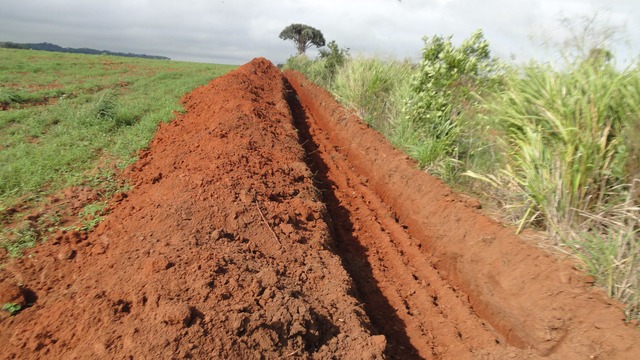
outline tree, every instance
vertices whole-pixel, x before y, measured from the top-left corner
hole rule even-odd
[[[589,61],[597,63],[601,65],[610,62],[613,58],[613,54],[611,51],[613,44],[619,41],[624,37],[625,29],[624,25],[610,25],[610,19],[606,17],[606,12],[599,11],[589,16],[583,16],[575,18],[564,17],[559,20],[562,28],[567,34],[560,47],[562,55],[569,60]]]
[[[308,25],[300,24],[291,24],[283,29],[278,38],[285,40],[289,40],[293,41],[299,55],[304,54],[309,47],[313,46],[320,47],[325,46],[325,40],[321,31]]]
[[[349,48],[340,48],[334,39],[326,45],[328,49],[323,49],[325,48],[319,50],[319,58],[325,60],[325,68],[327,72],[327,76],[332,79],[336,72],[338,68],[344,65],[345,61],[349,56]]]

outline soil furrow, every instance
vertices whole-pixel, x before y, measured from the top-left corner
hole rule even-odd
[[[292,89],[288,100],[300,135],[300,141],[307,151],[309,166],[314,172],[328,209],[337,249],[349,273],[356,283],[359,297],[365,305],[365,309],[377,331],[386,336],[388,340],[386,354],[391,358],[403,359],[422,358],[436,359],[471,358],[476,351],[495,348],[500,342],[496,333],[474,314],[468,303],[461,300],[456,290],[448,286],[431,264],[431,258],[419,246],[395,219],[392,209],[368,188],[366,179],[359,175],[331,142],[327,135],[329,129],[322,129],[311,112],[300,103]]]

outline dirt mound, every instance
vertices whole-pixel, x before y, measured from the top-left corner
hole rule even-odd
[[[11,317],[4,311],[0,318],[0,358],[179,358],[268,359],[275,358],[360,359],[393,358],[403,359],[604,358],[638,358],[640,333],[623,325],[621,309],[587,285],[577,271],[513,236],[513,232],[479,214],[475,201],[458,196],[438,181],[418,171],[406,157],[390,147],[384,139],[339,106],[326,92],[310,84],[298,73],[282,73],[266,59],[257,59],[185,96],[186,113],[169,124],[162,125],[148,150],[125,172],[134,188],[114,204],[111,214],[88,236],[73,232],[62,234],[0,270],[0,290],[5,300],[31,306]]]
[[[134,188],[87,239],[66,236],[36,249],[31,256],[9,264],[1,273],[5,283],[20,283],[38,295],[34,305],[14,317],[3,319],[0,328],[0,358],[163,358],[180,357],[213,358],[346,357],[379,358],[385,347],[384,336],[372,336],[362,306],[350,294],[353,285],[336,255],[328,250],[332,239],[324,218],[326,210],[314,186],[284,95],[284,79],[275,66],[260,58],[186,96],[186,115],[160,128],[152,144],[128,173]]]

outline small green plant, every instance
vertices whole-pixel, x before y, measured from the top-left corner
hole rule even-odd
[[[17,230],[2,234],[0,241],[0,247],[5,249],[10,257],[21,257],[23,254],[23,250],[35,246],[39,238],[37,230],[34,227],[27,223]]]
[[[79,215],[82,219],[82,224],[79,228],[79,230],[86,231],[90,231],[105,218],[102,216],[107,204],[106,200],[105,202],[97,202],[86,205],[80,212]]]
[[[12,303],[6,303],[4,304],[3,304],[1,309],[8,312],[13,316],[17,314],[22,308],[20,304]]]

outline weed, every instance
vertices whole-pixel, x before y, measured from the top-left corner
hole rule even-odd
[[[13,103],[19,103],[23,101],[23,100],[19,93],[10,89],[4,87],[0,87],[0,104],[7,106]]]
[[[27,223],[20,228],[18,230],[2,234],[2,238],[0,241],[0,247],[5,249],[10,257],[21,257],[23,254],[23,250],[35,246],[38,240],[39,235],[35,228],[31,224]]]
[[[20,304],[10,303],[5,303],[4,305],[3,303],[1,310],[9,312],[12,316],[16,315],[22,308]]]
[[[116,96],[113,90],[104,90],[98,98],[94,108],[95,117],[100,120],[115,121],[117,108],[116,100]]]
[[[82,231],[90,231],[105,218],[102,216],[107,205],[107,201],[104,202],[97,202],[86,205],[80,212],[79,215],[82,220],[82,223],[78,229]]]

